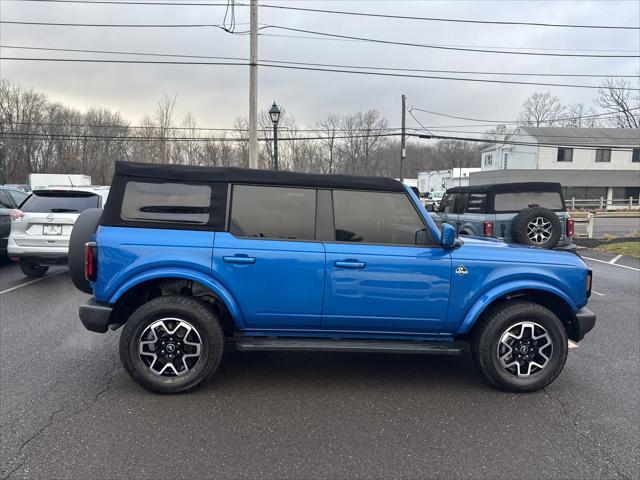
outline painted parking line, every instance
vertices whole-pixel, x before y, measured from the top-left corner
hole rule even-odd
[[[621,258],[622,258],[622,255],[618,255],[616,256],[610,260],[609,259],[609,263],[614,264]]]
[[[638,268],[622,265],[616,263],[612,263],[609,261],[602,260],[584,256],[582,256],[582,258],[588,260],[605,264],[621,268],[629,269],[631,270],[640,272],[640,269]]]
[[[568,340],[568,348],[572,349],[573,348],[580,348],[579,345],[571,340]]]
[[[592,293],[599,296],[605,296],[605,294],[595,291],[592,290]]]
[[[46,276],[29,281],[15,286],[4,290],[0,291],[0,295],[6,294],[16,290],[20,288],[28,286],[46,279],[60,274],[65,272],[64,269],[63,271],[57,272],[52,273]]]

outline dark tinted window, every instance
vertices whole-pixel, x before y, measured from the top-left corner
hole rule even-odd
[[[172,183],[147,183],[130,181],[126,184],[124,196],[122,201],[121,216],[123,220],[131,220],[153,222],[203,224],[208,223],[211,207],[211,187],[204,185],[195,185]]]
[[[35,191],[24,203],[20,209],[25,212],[50,213],[80,213],[87,209],[99,207],[99,196],[95,194],[87,192],[53,191]]]
[[[8,195],[5,190],[0,190],[0,208],[10,209],[14,207],[11,200],[8,196]]]
[[[636,163],[640,162],[640,149],[633,149],[632,154],[632,162]]]
[[[559,192],[521,192],[499,193],[495,193],[495,212],[511,212],[518,211],[533,206],[539,206],[554,210],[562,210],[562,204],[561,196]]]
[[[477,193],[469,193],[467,200],[466,213],[484,213],[485,209],[486,194],[482,193],[483,194]]]
[[[611,150],[609,149],[597,149],[596,152],[595,161],[598,162],[610,162],[611,160]]]
[[[462,193],[447,193],[443,199],[440,206],[440,211],[446,213],[463,213],[464,211],[467,195],[468,194]]]
[[[231,214],[229,231],[236,236],[242,236],[266,238],[311,240],[315,239],[316,189],[293,188],[262,186],[236,185],[233,188]]]
[[[336,239],[337,241],[370,243],[375,244],[393,244],[414,245],[416,240],[416,233],[426,228],[406,194],[399,193],[351,191],[333,190]]]
[[[15,204],[19,206],[23,201],[27,198],[28,194],[24,192],[16,190],[6,190],[6,193],[12,197]]]
[[[573,150],[572,148],[558,148],[557,157],[557,161],[560,162],[572,162]]]

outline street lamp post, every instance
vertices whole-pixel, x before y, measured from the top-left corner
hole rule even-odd
[[[270,116],[273,124],[273,137],[274,141],[273,152],[273,159],[274,169],[278,171],[278,148],[277,127],[281,113],[281,111],[277,105],[274,100],[274,102],[269,111]]]

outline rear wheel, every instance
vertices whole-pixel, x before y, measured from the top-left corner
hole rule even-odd
[[[224,348],[224,336],[222,328],[215,314],[204,305],[191,297],[179,296],[162,296],[149,301],[136,310],[126,322],[120,338],[120,355],[122,363],[131,377],[148,390],[159,393],[176,393],[190,390],[211,377],[215,372],[221,360]]]
[[[36,264],[24,263],[20,263],[20,268],[24,275],[29,277],[38,278],[42,277],[46,274],[50,267]]]
[[[475,363],[488,381],[493,385],[504,390],[518,392],[530,392],[542,389],[557,378],[565,364],[568,350],[566,330],[556,315],[545,307],[528,301],[510,301],[496,306],[486,314],[474,337],[472,344],[472,353]]]

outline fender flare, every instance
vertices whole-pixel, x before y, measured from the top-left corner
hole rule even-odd
[[[578,310],[576,303],[564,292],[558,288],[548,283],[534,280],[518,280],[501,284],[486,292],[478,299],[468,311],[463,321],[458,328],[456,334],[463,334],[468,333],[478,319],[486,309],[490,305],[497,299],[511,293],[527,290],[537,290],[552,294],[563,300],[574,312]]]
[[[171,278],[179,278],[194,281],[212,290],[226,306],[231,316],[234,323],[240,328],[244,328],[244,320],[238,304],[229,291],[219,282],[213,278],[197,271],[181,268],[172,268],[159,268],[147,271],[143,273],[127,279],[115,292],[109,299],[109,304],[115,304],[120,298],[124,294],[132,288],[140,284],[154,279]]]

